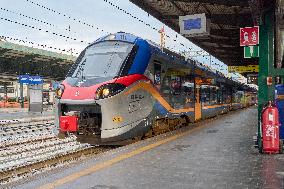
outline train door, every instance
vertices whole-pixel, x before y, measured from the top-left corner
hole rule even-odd
[[[200,120],[201,118],[201,97],[200,90],[200,86],[197,82],[196,80],[195,83],[195,121]]]

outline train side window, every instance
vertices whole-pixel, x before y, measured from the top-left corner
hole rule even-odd
[[[171,81],[170,85],[172,90],[172,93],[175,95],[180,95],[181,93],[181,77],[179,76],[172,75],[171,77]]]
[[[210,89],[210,104],[213,105],[217,104],[217,91],[218,87],[216,86],[211,86]]]
[[[161,75],[162,69],[161,64],[155,63],[154,64],[154,84],[159,90],[161,86]]]
[[[217,93],[217,102],[218,104],[222,104],[222,94],[223,96],[222,92],[222,88],[220,88],[222,87],[218,88]]]
[[[201,88],[201,102],[205,105],[211,104],[210,103],[210,86],[206,85],[202,85]]]

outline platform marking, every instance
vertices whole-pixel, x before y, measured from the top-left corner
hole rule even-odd
[[[76,180],[77,179],[84,176],[89,175],[96,172],[100,170],[111,166],[112,165],[129,158],[142,153],[148,151],[161,145],[175,140],[179,138],[197,131],[207,126],[209,124],[207,123],[203,124],[205,125],[199,126],[183,133],[180,133],[165,139],[156,142],[129,152],[104,162],[98,163],[98,164],[91,167],[78,172],[72,174],[57,180],[51,183],[49,183],[38,188],[41,189],[51,189]]]

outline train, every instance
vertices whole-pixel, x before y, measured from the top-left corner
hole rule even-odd
[[[54,133],[61,137],[66,137],[71,134],[76,135],[78,141],[95,145],[118,145],[173,130],[189,123],[212,117],[255,104],[257,99],[255,89],[226,77],[220,72],[211,69],[195,60],[187,59],[177,53],[161,47],[153,42],[125,32],[117,32],[98,39],[85,48],[71,67],[64,80],[56,91],[55,110],[55,120]]]

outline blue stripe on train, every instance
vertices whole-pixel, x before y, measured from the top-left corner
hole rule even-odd
[[[151,50],[148,42],[144,40],[140,39],[137,39],[135,43],[138,47],[138,51],[135,58],[133,63],[128,73],[129,74],[144,74],[145,71],[149,63],[149,62],[151,55]]]

